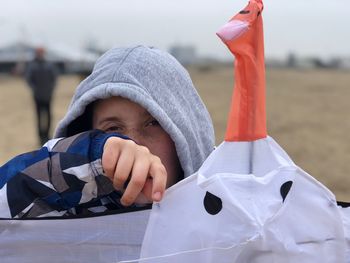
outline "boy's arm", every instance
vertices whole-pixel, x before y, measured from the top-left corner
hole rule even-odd
[[[39,150],[17,156],[0,168],[0,217],[5,217],[9,218],[18,217],[35,217],[51,213],[58,215],[64,214],[67,210],[80,204],[85,203],[94,198],[108,194],[114,190],[113,185],[103,174],[101,160],[104,144],[108,138],[115,136],[121,137],[116,134],[107,134],[97,130],[94,130],[63,139],[53,139],[48,142]]]

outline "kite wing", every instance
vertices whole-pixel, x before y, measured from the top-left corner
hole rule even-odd
[[[0,262],[9,263],[35,263],[39,262],[62,263],[66,262],[83,263],[91,262],[108,263],[124,260],[139,258],[141,246],[150,212],[150,209],[131,212],[79,218],[36,218],[24,220],[18,219],[0,219]]]

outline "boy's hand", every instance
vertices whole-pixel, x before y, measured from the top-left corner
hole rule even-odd
[[[160,201],[166,188],[167,172],[159,157],[152,154],[150,152],[146,147],[138,145],[135,142],[116,137],[111,137],[105,142],[102,158],[102,165],[106,175],[113,183],[116,190],[123,190],[126,182],[128,182],[127,186],[120,201],[124,206],[128,206],[142,198],[142,193],[148,201]]]

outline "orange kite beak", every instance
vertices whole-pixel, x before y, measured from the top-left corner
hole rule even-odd
[[[234,90],[231,103],[231,107],[227,124],[227,128],[225,137],[225,141],[252,141],[267,137],[266,120],[265,82],[264,45],[262,16],[263,4],[261,0],[251,0],[248,5],[219,30],[217,34],[226,45],[235,57],[234,75],[235,77]]]

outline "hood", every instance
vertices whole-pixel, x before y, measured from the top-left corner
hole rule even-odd
[[[188,73],[177,60],[167,53],[157,49],[143,46],[136,46],[129,48],[114,48],[108,51],[98,59],[91,74],[78,86],[65,116],[59,123],[56,129],[54,137],[67,137],[91,128],[87,124],[91,109],[85,108],[92,102],[114,96],[120,96],[130,100],[142,106],[159,122],[162,127],[170,136],[174,142],[180,162],[186,177],[197,171],[214,147],[214,132],[211,119],[206,108],[193,85]]]

